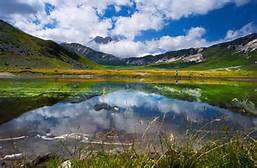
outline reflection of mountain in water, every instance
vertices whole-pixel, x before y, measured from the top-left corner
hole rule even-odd
[[[162,117],[165,112],[167,117],[164,121],[164,128],[174,132],[183,133],[189,126],[196,129],[211,121],[215,120],[220,123],[214,129],[222,129],[225,124],[235,130],[256,128],[256,118],[252,118],[235,113],[203,103],[182,101],[173,99],[169,99],[163,96],[152,94],[148,94],[140,91],[126,90],[121,90],[102,96],[97,96],[83,102],[77,103],[59,103],[53,106],[40,108],[24,114],[18,118],[0,126],[0,135],[1,137],[25,135],[37,135],[35,134],[58,136],[70,133],[77,133],[94,134],[99,131],[115,128],[115,129],[129,133],[143,133],[149,121],[158,116]]]

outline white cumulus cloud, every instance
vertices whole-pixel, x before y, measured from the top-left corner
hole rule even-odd
[[[161,29],[162,28],[164,24],[164,20],[160,17],[157,15],[150,13],[146,13],[136,12],[130,17],[118,17],[116,20],[115,28],[112,33],[113,35],[117,35],[124,36],[127,38],[132,39],[132,40],[143,31],[152,29],[157,31]]]
[[[203,37],[205,33],[205,29],[201,27],[194,27],[189,30],[186,35],[171,37],[173,36],[164,36],[158,39],[147,41],[142,42],[138,41],[137,42],[127,39],[119,41],[114,41],[110,43],[106,44],[97,44],[93,43],[90,47],[103,52],[112,54],[121,57],[129,57],[142,56],[146,54],[154,54],[157,52],[164,51],[168,51],[186,48],[193,47],[198,47],[210,45],[211,43],[207,42]]]
[[[122,40],[113,42],[105,45],[92,45],[91,47],[100,51],[113,54],[120,57],[142,56],[148,53],[152,54],[154,53],[193,47],[206,46],[212,44],[205,39],[204,35],[206,31],[203,27],[193,27],[183,35],[176,36],[166,35],[153,40],[143,41],[135,41],[136,37],[148,30],[160,31],[165,27],[168,22],[196,15],[203,15],[209,12],[223,7],[229,4],[233,4],[236,6],[241,6],[251,1],[249,0],[193,0],[149,0],[145,1],[141,0],[54,0],[9,0],[7,1],[0,1],[0,17],[26,32],[41,38],[52,40],[59,42],[77,42],[85,45],[89,41],[96,36],[112,36],[123,37]],[[256,26],[252,23],[250,23],[239,30],[232,30],[228,31],[225,39],[228,40],[256,31]],[[116,12],[120,11],[125,6],[128,8],[135,8],[133,12],[125,16],[121,16],[103,17],[106,10],[109,6],[113,6]],[[52,11],[46,12],[45,9],[47,3],[53,7]]]
[[[231,30],[227,31],[226,35],[225,40],[231,40],[247,35],[252,33],[256,33],[257,31],[257,25],[253,22],[251,22],[245,25],[241,28],[237,30]]]

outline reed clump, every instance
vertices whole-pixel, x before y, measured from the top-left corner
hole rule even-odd
[[[30,164],[18,164],[14,163],[12,167],[36,167],[57,168],[65,162],[69,161],[73,168],[116,168],[120,167],[125,168],[135,167],[158,168],[221,168],[253,168],[257,167],[257,142],[255,138],[256,136],[256,129],[247,134],[241,133],[231,137],[223,137],[215,138],[213,137],[203,138],[209,135],[199,130],[195,132],[187,130],[185,135],[183,137],[179,137],[172,133],[163,131],[163,122],[166,115],[162,118],[158,117],[149,122],[143,134],[135,136],[135,137],[131,143],[106,141],[99,142],[93,141],[80,146],[79,141],[71,150],[71,146],[67,146],[63,142],[63,146],[71,156],[65,158],[57,155],[53,155],[42,161],[29,163]],[[107,133],[109,138],[112,137],[119,141],[119,134],[112,129],[111,133]],[[215,119],[209,123],[220,122],[220,119]],[[200,128],[204,130],[207,124]],[[153,130],[155,130],[155,134],[151,134]]]
[[[71,159],[72,167],[77,168],[82,168],[86,167],[99,168],[134,167],[157,167],[164,168],[171,167],[169,168],[183,167],[181,168],[215,167],[219,168],[220,167],[249,168],[257,166],[257,153],[256,142],[251,141],[243,139],[238,137],[232,139],[226,143],[220,143],[216,142],[209,143],[197,150],[193,150],[190,145],[183,147],[178,151],[170,147],[164,154],[147,152],[145,153],[138,153],[133,150],[126,150],[119,154],[114,154],[107,152],[97,152],[87,156],[82,159]],[[56,168],[66,160],[60,157],[56,157],[42,163],[29,167],[43,167]]]

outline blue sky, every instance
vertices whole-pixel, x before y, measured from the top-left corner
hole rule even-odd
[[[44,39],[49,39],[58,42],[74,42],[83,44],[100,51],[113,54],[120,57],[142,56],[146,54],[152,54],[185,48],[208,46],[220,42],[231,40],[252,33],[257,32],[257,0],[251,0],[170,0],[89,0],[28,0],[9,0],[7,1],[0,1],[0,18],[10,23],[28,33]],[[114,41],[108,44],[97,44],[89,41],[96,36],[100,36],[104,37],[109,36],[114,37],[118,37],[121,41]]]
[[[205,38],[210,41],[220,40],[226,36],[227,31],[231,29],[236,30],[251,22],[257,23],[257,3],[252,2],[243,6],[237,7],[233,5],[228,5],[223,8],[216,10],[212,11],[205,15],[199,15],[186,18],[176,21],[168,21],[167,25],[162,30],[157,32],[155,31],[147,31],[136,39],[139,40],[143,40],[161,37],[161,36],[165,35],[169,35],[178,36],[176,35],[184,34],[186,30],[190,29],[192,27],[200,26],[205,28],[206,30]]]

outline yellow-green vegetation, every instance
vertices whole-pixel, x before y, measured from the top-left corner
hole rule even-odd
[[[255,71],[248,71],[242,70],[238,71],[216,70],[204,70],[200,71],[190,70],[175,70],[153,69],[113,69],[105,68],[85,70],[73,69],[60,69],[56,68],[48,69],[36,69],[7,68],[2,68],[1,67],[0,72],[7,72],[19,74],[26,73],[35,73],[49,75],[87,75],[110,76],[119,76],[142,77],[149,77],[153,76],[158,77],[177,77],[200,78],[239,78],[244,77],[253,78],[257,78],[257,72]]]

